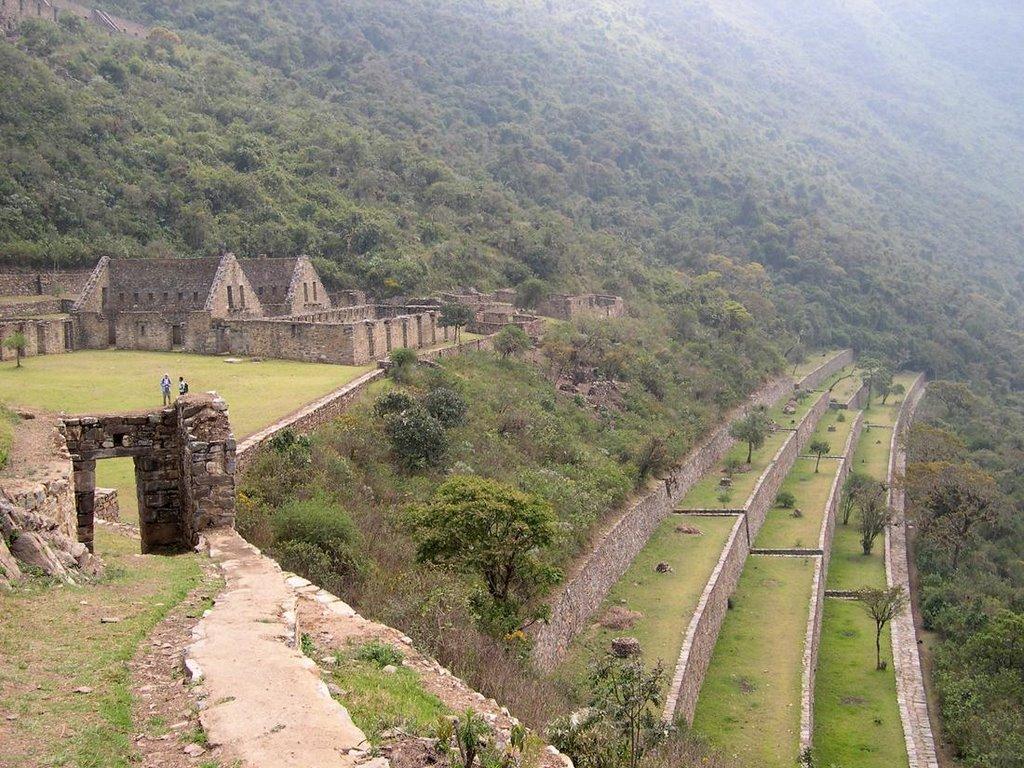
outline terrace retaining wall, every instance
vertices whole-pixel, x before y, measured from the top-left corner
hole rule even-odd
[[[569,577],[551,602],[551,617],[547,623],[536,625],[532,633],[534,662],[542,669],[549,670],[557,664],[576,635],[583,630],[593,613],[598,609],[612,587],[643,548],[655,529],[696,482],[719,462],[735,442],[729,435],[729,424],[747,408],[772,404],[791,391],[792,380],[784,376],[763,386],[743,405],[730,412],[710,435],[688,453],[685,459],[653,488],[640,497],[600,534],[590,552]]]
[[[829,403],[828,391],[822,393],[779,449],[751,492],[744,507],[744,513],[734,530],[742,541],[728,542],[704,590],[688,626],[673,675],[663,714],[663,721],[671,722],[681,717],[687,724],[692,723],[700,690],[728,608],[728,602],[738,583],[748,554],[781,485],[801,451],[810,439]]]
[[[811,390],[815,389],[830,376],[855,360],[853,349],[845,349],[836,354],[833,358],[828,359],[805,376],[796,386],[801,389]]]
[[[852,425],[825,505],[819,542],[822,555],[816,560],[811,592],[802,666],[800,752],[812,747],[813,735],[814,690],[824,606],[825,590],[832,542],[843,486],[852,469],[853,455],[863,427],[863,412],[859,412]]]
[[[928,711],[928,704],[918,647],[918,640],[912,607],[908,604],[891,622],[891,636],[898,703],[910,768],[938,768],[937,752]],[[920,374],[908,390],[893,430],[888,471],[889,491],[889,504],[895,521],[887,528],[885,537],[886,577],[888,586],[900,585],[910,595],[910,580],[908,535],[905,514],[905,494],[901,481],[907,463],[903,437],[911,422],[924,391],[924,376]]]

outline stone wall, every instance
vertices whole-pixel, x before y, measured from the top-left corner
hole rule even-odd
[[[95,518],[109,522],[117,522],[120,520],[119,509],[119,502],[117,489],[113,488],[102,488],[98,487],[95,489],[94,512]]]
[[[601,294],[582,294],[578,295],[556,294],[541,303],[536,310],[538,314],[565,320],[587,317],[606,318],[616,318],[625,316],[625,305],[623,299],[617,296]]]
[[[95,463],[105,458],[133,457],[143,553],[165,547],[194,546],[199,531],[209,527],[233,525],[234,505],[235,441],[231,435],[225,402],[213,394],[180,396],[173,406],[143,413],[68,417],[63,419],[62,427],[74,468],[74,485],[78,541],[92,549],[95,507]]]
[[[0,299],[0,319],[25,318],[47,315],[58,314],[63,311],[65,300],[54,297],[43,296],[33,299],[18,296],[16,301]]]
[[[533,659],[543,669],[550,669],[559,661],[571,641],[586,625],[593,613],[598,609],[610,590],[644,546],[654,530],[692,486],[721,460],[734,443],[728,432],[730,423],[749,407],[772,404],[792,390],[792,380],[784,376],[762,387],[742,406],[735,409],[724,417],[721,424],[690,452],[685,459],[652,489],[645,493],[596,536],[593,546],[551,600],[551,617],[548,622],[536,625],[533,631]]]
[[[57,297],[64,295],[76,295],[82,290],[92,270],[84,270],[9,272],[0,273],[0,296],[26,296],[33,295]],[[7,2],[15,2],[18,0],[7,0]]]
[[[867,383],[862,383],[861,387],[845,402],[834,402],[830,404],[832,408],[848,410],[861,410],[867,405],[869,389]]]
[[[728,608],[728,602],[738,583],[750,548],[746,517],[739,514],[716,566],[704,589],[688,625],[666,699],[663,718],[666,722],[674,722],[678,715],[688,723],[692,722],[701,685]]]
[[[716,568],[709,580],[688,626],[667,697],[663,717],[666,722],[674,722],[677,717],[692,723],[700,690],[728,607],[728,601],[737,586],[746,558],[782,483],[802,450],[809,441],[821,417],[828,408],[829,396],[828,391],[820,393],[814,403],[784,442],[762,474],[747,500],[740,521],[742,525],[741,542],[728,541]]]
[[[236,460],[238,471],[243,472],[252,464],[264,444],[276,434],[285,429],[290,429],[298,433],[309,432],[333,420],[342,414],[347,407],[369,384],[385,375],[383,369],[376,369],[363,375],[258,432],[242,441],[237,447]]]
[[[75,334],[70,318],[64,315],[48,318],[28,317],[0,320],[0,340],[6,339],[15,332],[21,332],[25,338],[25,348],[21,356],[30,357],[46,354],[59,354],[73,350]],[[0,360],[13,360],[16,356],[15,350],[0,346]]]
[[[824,362],[804,377],[798,385],[802,389],[812,390],[817,388],[829,377],[844,367],[852,363],[854,359],[854,353],[852,349],[846,349]]]
[[[832,543],[843,486],[852,469],[853,455],[860,437],[864,421],[864,412],[858,412],[842,451],[840,461],[825,505],[818,545],[822,553],[816,560],[811,592],[802,666],[800,752],[811,747],[813,739],[814,694],[817,664],[824,607],[825,590]]]
[[[71,457],[56,425],[50,427],[52,434],[44,461],[31,461],[31,466],[16,452],[12,451],[9,470],[0,478],[0,497],[28,512],[40,515],[56,523],[60,532],[74,540],[76,532],[76,516]],[[44,417],[38,417],[40,425]],[[21,428],[20,424],[15,426],[16,430]]]
[[[890,624],[898,704],[903,727],[910,768],[938,768],[937,753],[928,710],[928,704],[918,647],[918,640],[912,607],[908,605]],[[904,491],[900,482],[906,467],[904,439],[924,391],[925,383],[923,375],[917,377],[907,392],[893,431],[888,472],[889,488],[889,502],[894,518],[894,523],[887,528],[885,541],[886,577],[888,586],[901,585],[908,595],[911,589],[910,576],[908,532],[904,512]]]

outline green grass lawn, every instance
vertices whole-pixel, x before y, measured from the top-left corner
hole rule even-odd
[[[816,460],[812,458],[798,458],[779,491],[788,491],[795,496],[796,500],[793,510],[775,507],[770,509],[755,542],[755,547],[776,549],[797,547],[806,548],[817,548],[825,507],[829,492],[839,465],[839,460],[823,457],[820,463],[820,472],[814,472]],[[793,516],[796,509],[800,509],[801,517]]]
[[[754,452],[748,470],[733,475],[731,489],[721,488],[722,469],[730,458],[745,462],[748,450],[746,444],[735,444],[726,455],[725,459],[693,486],[679,504],[678,509],[737,509],[742,508],[757,481],[780,447],[790,435],[791,431],[780,429],[768,436],[764,444]],[[814,395],[808,397],[798,404],[796,413],[792,415],[783,414],[782,410],[789,398],[788,393],[768,411],[769,417],[782,427],[793,427],[809,411],[815,400]],[[727,496],[727,501],[718,497]]]
[[[0,765],[122,767],[131,764],[133,727],[131,713],[130,677],[125,663],[132,658],[141,639],[202,580],[198,555],[187,554],[171,557],[138,554],[139,542],[101,528],[96,531],[96,548],[106,564],[106,574],[99,582],[75,586],[35,583],[12,593],[0,593],[0,744]],[[119,617],[118,623],[101,623],[101,617]],[[74,692],[80,686],[93,689],[85,693]]]
[[[740,764],[768,768],[791,768],[796,765],[799,749],[800,703],[803,649],[808,615],[808,602],[814,570],[814,559],[752,556],[748,560],[722,629],[698,702],[694,725],[696,731]]]
[[[815,694],[815,719],[814,742],[816,765],[849,768],[891,768],[908,763],[896,696],[895,680],[891,667],[891,645],[887,627],[882,636],[883,658],[889,658],[890,668],[884,671],[875,670],[874,625],[856,602],[829,598],[825,603]]]
[[[72,413],[116,412],[161,406],[159,379],[167,371],[176,384],[178,376],[184,375],[192,392],[215,390],[227,401],[233,430],[240,440],[369,370],[372,366],[355,367],[274,360],[228,363],[221,357],[188,354],[110,350],[96,350],[28,358],[18,370],[11,361],[0,364],[0,402]],[[131,522],[137,519],[133,459],[115,459],[97,462],[97,485],[118,488],[122,519]]]
[[[816,429],[808,443],[819,439],[827,441],[830,445],[832,455],[840,455],[848,438],[858,411],[852,411],[829,409],[821,418]]]
[[[625,634],[639,638],[646,663],[652,665],[661,659],[666,670],[666,689],[677,659],[686,628],[703,590],[716,564],[736,518],[671,515],[657,529],[621,579],[614,585],[594,619],[599,620],[616,606],[642,614],[632,627],[621,629],[605,628],[596,622],[576,638],[555,675],[573,687],[584,679],[588,665],[595,653],[608,650],[612,638]],[[655,568],[659,562],[668,562],[673,570],[669,573],[658,573]],[[680,525],[699,529],[701,536],[677,531]]]

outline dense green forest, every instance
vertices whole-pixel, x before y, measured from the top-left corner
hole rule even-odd
[[[947,534],[919,538],[923,613],[939,637],[936,680],[949,737],[970,766],[1021,766],[1024,748],[1000,735],[1020,733],[1020,692],[994,685],[1021,673],[1022,658],[984,655],[1021,615],[1021,452],[1016,424],[1024,423],[1022,322],[1024,233],[1024,16],[1011,0],[897,0],[892,3],[771,0],[581,0],[297,0],[111,1],[105,8],[160,29],[148,41],[108,36],[74,20],[26,22],[0,46],[0,262],[17,265],[88,264],[100,255],[210,254],[223,244],[242,255],[310,253],[333,286],[364,287],[381,296],[460,284],[484,288],[540,280],[552,289],[602,288],[626,296],[634,322],[601,343],[600,365],[635,382],[687,424],[667,440],[680,449],[715,410],[735,402],[794,348],[850,345],[937,378],[970,382],[969,408],[928,395],[924,416],[936,430],[912,458],[911,501],[925,523],[935,514],[936,461],[978,470],[992,505],[953,558]],[[996,667],[977,670],[963,654],[987,657]]]

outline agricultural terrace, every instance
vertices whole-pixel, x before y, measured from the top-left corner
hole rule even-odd
[[[796,763],[799,749],[802,658],[808,614],[808,603],[815,566],[815,558],[760,556],[751,556],[747,561],[721,630],[699,698],[694,721],[694,730],[741,764],[769,768],[792,768]]]
[[[861,388],[863,381],[859,370],[855,369],[845,371],[841,374],[844,378],[836,381],[831,393],[831,399],[836,402],[845,403]]]
[[[11,361],[0,366],[0,402],[72,413],[115,412],[157,407],[161,404],[159,381],[164,372],[170,374],[176,388],[178,376],[184,376],[193,392],[215,390],[227,401],[236,438],[242,439],[369,370],[370,366],[355,367],[276,360],[260,361],[188,354],[113,350],[99,350],[24,359],[20,369]],[[97,485],[117,488],[123,519],[132,522],[137,515],[133,463],[130,458],[105,460],[97,463]]]
[[[800,363],[791,370],[791,375],[795,382],[798,382],[825,362],[834,357],[842,351],[842,349],[833,349],[823,352],[810,354]]]
[[[776,453],[791,434],[791,430],[784,428],[773,431],[761,447],[754,450],[750,464],[746,464],[748,446],[744,443],[737,442],[718,465],[695,484],[679,503],[678,508],[684,510],[709,509],[738,509],[742,508],[764,470],[768,467]],[[798,423],[813,405],[816,396],[813,392],[799,400],[795,414],[786,414],[782,411],[789,399],[788,393],[768,410],[768,415],[775,423],[788,428]],[[741,471],[731,471],[731,484],[727,489],[720,484],[730,466],[739,467]]]
[[[876,670],[874,660],[874,624],[856,602],[833,598],[826,598],[815,687],[814,747],[817,763],[824,765],[847,765],[859,768],[884,768],[907,763],[906,749],[897,705],[895,677],[892,669]],[[884,543],[878,540],[870,557],[863,555],[855,516],[846,527],[837,520],[827,581],[828,589],[843,590],[885,586]],[[891,442],[891,431],[902,405],[902,397],[892,398],[883,406],[876,395],[865,413],[865,427],[854,453],[853,470],[867,473],[879,480],[886,480]],[[891,644],[887,626],[882,637],[883,659],[890,654]],[[917,375],[900,374],[895,380],[908,389]]]
[[[640,640],[645,663],[650,666],[660,661],[666,671],[664,686],[666,690],[689,621],[731,531],[738,520],[737,516],[713,516],[671,515],[661,523],[623,576],[610,591],[593,624],[576,638],[555,674],[573,687],[584,679],[590,660],[608,648],[613,638],[626,633]]]
[[[788,492],[793,494],[795,501],[792,506],[783,508],[776,504],[768,512],[754,543],[757,548],[776,549],[799,548],[812,549],[818,546],[825,505],[840,462],[836,459],[827,457],[821,459],[819,471],[815,473],[816,459],[801,457],[796,460],[792,469],[781,485],[780,493]]]

